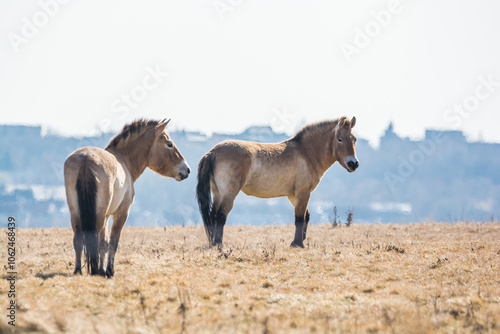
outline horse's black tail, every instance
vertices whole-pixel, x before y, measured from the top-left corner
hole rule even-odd
[[[96,209],[97,185],[97,181],[92,171],[87,168],[85,162],[81,167],[77,178],[76,187],[80,216],[80,224],[83,242],[85,257],[85,263],[89,272],[93,275],[98,274],[98,237],[96,227],[97,220]]]
[[[210,246],[213,242],[214,232],[213,223],[211,217],[212,201],[211,196],[210,181],[213,176],[214,168],[214,156],[210,153],[206,153],[202,158],[199,163],[198,168],[198,181],[197,185],[196,194],[200,212],[204,223],[205,231],[207,235]]]

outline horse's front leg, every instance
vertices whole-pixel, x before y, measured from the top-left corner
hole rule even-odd
[[[291,247],[299,247],[304,248],[303,239],[304,241],[307,229],[306,216],[307,207],[310,196],[310,192],[304,192],[295,197],[295,204],[294,202],[295,210],[295,227],[296,227],[294,239],[291,244]]]
[[[128,217],[128,207],[126,212],[113,215],[113,222],[111,230],[110,239],[108,247],[108,260],[106,272],[106,276],[109,278],[114,276],[114,260],[117,249],[121,231]]]

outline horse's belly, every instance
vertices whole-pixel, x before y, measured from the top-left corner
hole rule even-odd
[[[284,159],[278,160],[269,158],[267,155],[263,157],[254,157],[248,177],[242,190],[245,194],[262,198],[269,198],[294,195],[293,193],[297,176],[297,164]]]
[[[275,174],[277,175],[270,175],[254,177],[251,177],[242,189],[245,194],[257,197],[264,198],[271,198],[275,197],[288,196],[292,194],[293,184],[286,178],[281,175]]]
[[[241,189],[246,195],[253,196],[261,198],[273,198],[278,197],[287,196],[285,191],[278,191],[275,189],[269,189],[271,190],[263,189],[258,189],[247,187],[245,187]]]

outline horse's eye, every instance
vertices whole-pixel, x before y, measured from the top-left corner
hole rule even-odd
[[[338,138],[338,142],[341,143],[342,143],[342,139],[340,138]]]
[[[167,146],[170,148],[174,147],[173,146],[173,144],[171,143],[167,143]]]

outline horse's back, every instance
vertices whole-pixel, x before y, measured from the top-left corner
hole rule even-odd
[[[211,151],[218,155],[227,156],[231,156],[235,154],[240,155],[250,155],[255,152],[257,148],[256,143],[248,141],[238,140],[226,140],[219,143],[213,147]]]
[[[217,163],[216,165],[227,164],[237,166],[237,169],[247,169],[243,167],[250,167],[255,164],[264,165],[275,163],[282,158],[286,147],[283,143],[271,144],[237,140],[227,140],[220,143],[213,148],[210,153],[215,156]]]

